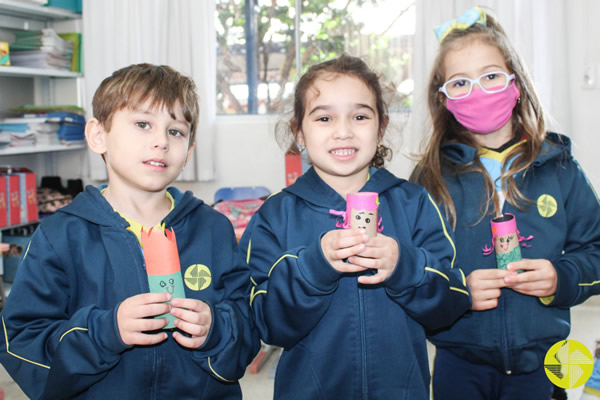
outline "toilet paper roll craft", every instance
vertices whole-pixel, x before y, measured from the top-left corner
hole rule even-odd
[[[152,228],[148,231],[142,229],[141,234],[141,240],[144,256],[150,291],[160,293],[169,293],[172,298],[185,298],[185,292],[175,234],[173,230],[165,230]],[[155,318],[166,318],[170,322],[162,329],[168,329],[175,328],[174,321],[176,317],[168,313],[157,316]]]
[[[492,244],[491,248],[486,245],[483,249],[484,255],[488,255],[495,251],[496,257],[496,261],[498,269],[505,269],[509,263],[522,260],[520,246],[528,247],[525,241],[532,239],[533,236],[526,237],[521,236],[517,228],[516,217],[509,212],[491,220]],[[519,274],[524,270],[518,270]]]
[[[365,229],[369,237],[374,237],[383,230],[382,221],[378,214],[378,208],[379,204],[378,193],[372,192],[361,192],[347,195],[347,207],[345,211],[330,210],[330,213],[336,215],[343,217],[343,221],[336,223],[336,227],[349,228],[360,228]]]

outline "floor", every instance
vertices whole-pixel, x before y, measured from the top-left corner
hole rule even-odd
[[[600,339],[600,296],[596,296],[585,303],[573,308],[571,313],[572,327],[572,331],[569,339],[578,341],[587,346],[590,350],[594,349],[595,341]],[[248,371],[241,381],[243,396],[245,400],[260,400],[271,399],[273,395],[273,379],[278,355],[277,350],[269,354],[261,368],[255,374]],[[4,369],[0,365],[0,388],[4,388],[6,400],[19,400],[27,398],[19,388],[10,378]],[[583,388],[581,388],[567,390],[569,400],[579,400]],[[429,345],[430,355],[430,359],[433,355],[433,347]]]

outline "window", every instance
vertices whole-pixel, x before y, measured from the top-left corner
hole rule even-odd
[[[394,108],[409,109],[412,102],[411,62],[415,27],[415,0],[216,0],[217,60],[217,114],[265,114],[291,111],[294,85],[298,77],[297,70],[304,71],[312,65],[334,57],[344,52],[361,57],[396,87],[399,101]],[[300,55],[296,54],[296,39],[300,39]],[[300,5],[302,13],[296,18],[296,4]]]

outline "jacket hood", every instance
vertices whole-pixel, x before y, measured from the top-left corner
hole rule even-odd
[[[533,166],[539,166],[552,159],[557,158],[571,157],[571,142],[569,138],[560,134],[552,132],[548,132],[545,140],[542,145],[540,153],[533,163]],[[449,143],[442,146],[442,153],[444,158],[454,164],[465,164],[473,161],[477,154],[477,149],[469,145],[458,143]]]
[[[320,178],[312,166],[307,172],[298,178],[294,184],[282,190],[296,196],[317,207],[324,207],[328,209],[345,210],[346,206],[346,199],[344,199]],[[399,185],[406,181],[395,176],[385,169],[370,168],[370,178],[360,191],[363,192],[378,192],[380,195],[389,189]]]
[[[105,226],[112,226],[116,225],[125,228],[129,226],[128,222],[119,215],[105,199],[100,191],[107,185],[96,187],[88,185],[82,193],[78,194],[69,206],[61,208],[56,212],[59,212],[73,215],[98,225]],[[194,209],[203,204],[203,201],[194,197],[191,191],[183,193],[174,187],[169,187],[167,190],[172,196],[175,201],[175,208],[162,220],[168,225],[173,225],[182,219]]]

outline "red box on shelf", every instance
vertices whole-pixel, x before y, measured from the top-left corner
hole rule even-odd
[[[298,177],[302,175],[302,161],[301,154],[296,154],[289,152],[285,155],[286,186],[290,186],[295,182]]]
[[[17,225],[21,223],[21,214],[20,191],[20,179],[18,175],[14,174],[5,175],[6,179],[7,203],[8,225]]]
[[[37,196],[36,179],[35,174],[30,170],[26,168],[17,168],[12,171],[19,176],[20,188],[21,221],[21,223],[34,222],[38,220]]]
[[[4,175],[0,175],[0,227],[6,227],[8,224],[7,201],[7,187],[6,178]]]

